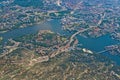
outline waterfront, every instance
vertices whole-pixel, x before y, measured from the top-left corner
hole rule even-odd
[[[68,33],[64,33],[66,32],[62,30],[61,26],[60,21],[55,19],[55,20],[48,21],[44,23],[37,25],[29,27],[18,29],[12,30],[5,33],[1,33],[0,36],[4,37],[3,38],[3,42],[5,42],[9,39],[11,38],[14,39],[21,36],[28,34],[33,34],[39,31],[40,30],[52,30],[54,32],[62,34],[66,34]],[[78,43],[83,45],[79,47],[81,47],[89,49],[93,51],[94,52],[98,52],[104,50],[104,47],[110,45],[116,44],[119,42],[114,40],[109,36],[111,35],[105,35],[98,38],[85,38],[78,35],[77,37],[79,41],[80,42]],[[118,64],[120,65],[119,60],[120,62],[120,58],[118,56],[114,56],[107,53],[104,53],[106,54],[102,54],[108,57],[114,61]]]
[[[38,24],[33,26],[22,28],[12,30],[4,33],[0,33],[0,36],[3,37],[3,42],[5,42],[9,39],[11,38],[14,39],[18,37],[23,36],[27,34],[34,34],[38,32],[40,30],[52,30],[52,31],[57,33],[64,34],[64,32],[61,28],[61,26],[59,22],[59,20],[50,20],[52,21],[47,21],[44,23]]]
[[[105,35],[98,38],[85,38],[81,36],[78,35],[77,37],[79,41],[79,44],[82,44],[80,47],[86,48],[92,50],[92,51],[97,53],[98,52],[103,51],[105,46],[117,44],[120,42],[118,41],[117,41],[111,38],[110,35]],[[109,54],[108,52],[103,52],[105,53],[100,53],[105,56],[106,56],[112,60],[115,61],[116,64],[120,65],[120,57],[116,55]]]
[[[98,52],[103,50],[105,46],[111,45],[118,44],[118,41],[115,40],[111,38],[109,34],[96,38],[85,38],[81,36],[77,36],[78,39],[80,44],[82,44],[82,47],[85,47],[91,50]]]

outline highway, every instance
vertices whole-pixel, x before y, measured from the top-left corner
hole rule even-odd
[[[80,30],[72,35],[70,38],[70,40],[68,44],[69,46],[73,41],[75,36],[88,30],[96,26],[93,26],[82,30]]]
[[[100,25],[105,17],[106,13],[104,13],[98,23],[97,26],[101,26]]]
[[[7,55],[13,51],[17,49],[20,43],[21,42],[16,42],[14,41],[15,44],[12,46],[6,46],[5,49],[7,49],[5,52],[1,53],[0,58],[1,58]],[[12,41],[13,41],[13,40],[12,39]]]
[[[104,13],[96,26],[89,26],[88,28],[81,30],[77,31],[76,33],[72,34],[69,41],[66,45],[66,46],[63,46],[59,48],[56,52],[50,55],[50,58],[54,57],[60,53],[68,50],[68,47],[65,47],[68,46],[70,47],[70,44],[74,41],[74,37],[79,34],[84,32],[92,28],[98,27],[102,22],[105,17],[105,13]]]
[[[119,49],[117,48],[111,48],[113,49],[102,50],[104,51],[96,52],[99,54],[107,52],[111,50]]]
[[[103,14],[97,25],[95,26],[89,26],[88,28],[81,30],[77,31],[76,33],[72,34],[69,41],[65,46],[60,46],[62,47],[58,48],[59,49],[55,51],[51,54],[47,56],[43,56],[36,59],[31,60],[30,63],[31,61],[33,65],[33,61],[35,63],[47,61],[50,59],[48,58],[53,58],[54,57],[62,52],[64,52],[68,50],[68,47],[70,47],[70,44],[74,41],[74,37],[79,34],[84,32],[92,28],[98,27],[102,22],[105,16],[105,12],[104,15]]]
[[[54,57],[60,53],[68,50],[68,47],[65,47],[68,46],[70,47],[70,44],[74,41],[74,37],[79,34],[88,30],[94,27],[97,27],[95,26],[91,26],[91,27],[81,30],[80,30],[72,35],[71,36],[69,41],[66,45],[66,46],[63,46],[59,48],[56,52],[50,55],[50,58]]]

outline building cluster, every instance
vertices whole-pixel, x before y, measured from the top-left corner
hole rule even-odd
[[[113,55],[117,55],[120,56],[120,44],[116,44],[118,45],[114,45],[106,46],[105,49],[108,50],[109,53]]]
[[[92,26],[95,26],[95,28],[92,28],[84,33],[82,34],[88,37],[98,37],[104,35],[108,33],[115,33],[115,34],[117,38],[119,37],[120,29],[120,17],[119,19],[120,14],[117,13],[120,13],[119,7],[120,7],[120,6],[116,6],[112,5],[111,2],[103,3],[102,4],[100,0],[99,3],[92,3],[92,2],[91,0],[89,4],[89,0],[86,4],[83,0],[83,2],[78,3],[79,5],[75,4],[73,9],[71,9],[71,13],[63,18],[62,17],[61,22],[62,24],[64,29],[66,30],[73,31],[77,31],[83,29],[85,29]],[[95,4],[97,5],[94,5]]]
[[[0,11],[0,15],[1,13],[0,18],[0,31],[11,30],[15,28],[20,28],[30,26],[34,24],[37,24],[44,21],[46,17],[46,16],[45,12],[41,11],[43,10],[39,8],[34,8],[33,6],[27,7],[20,6],[13,3],[10,3],[6,5],[2,4],[1,3]]]

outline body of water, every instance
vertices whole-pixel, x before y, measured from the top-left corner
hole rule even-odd
[[[53,31],[57,33],[64,34],[65,32],[61,29],[61,25],[59,20],[50,20],[52,21],[47,21],[47,22],[32,26],[23,28],[16,29],[9,31],[5,33],[0,33],[0,36],[4,37],[3,38],[3,42],[9,41],[7,40],[11,38],[13,39],[27,34],[33,34],[39,31],[40,30],[49,30]]]
[[[41,24],[29,27],[17,29],[9,31],[5,33],[0,33],[0,36],[4,37],[3,38],[3,42],[5,42],[9,39],[12,38],[12,39],[28,34],[33,34],[39,31],[40,30],[51,30],[57,33],[63,34],[67,34],[66,32],[62,30],[61,25],[59,20],[55,19],[55,20],[48,21],[44,23],[41,23]],[[116,41],[112,39],[111,39],[109,35],[102,36],[98,38],[85,38],[78,35],[77,37],[79,41],[80,45],[81,43],[82,45],[81,47],[89,49],[95,52],[98,52],[104,50],[104,47],[110,45],[116,44],[119,42],[117,41]],[[108,57],[114,61],[118,64],[120,65],[120,57],[111,55],[107,53],[104,53],[106,54],[102,54]]]
[[[81,36],[78,35],[77,37],[79,41],[80,42],[78,43],[83,45],[80,47],[86,48],[93,51],[93,52],[97,52],[96,53],[104,50],[104,47],[107,46],[117,44],[120,42],[118,41],[117,41],[111,38],[110,35],[106,35],[96,38],[85,38]],[[120,65],[120,57],[116,55],[108,54],[110,53],[106,52],[104,53],[100,53],[105,56],[106,56],[112,60],[117,64]]]
[[[79,41],[79,43],[82,43],[82,47],[84,47],[97,52],[102,51],[106,45],[107,46],[117,44],[118,44],[118,41],[115,40],[110,37],[110,35],[106,35],[96,38],[85,38],[81,36],[78,35],[77,37]]]

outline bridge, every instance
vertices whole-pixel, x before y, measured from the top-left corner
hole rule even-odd
[[[102,22],[103,18],[104,20],[105,14],[105,12],[103,16],[102,14],[102,18],[101,18],[96,26],[89,26],[88,28],[81,30],[77,31],[76,33],[72,34],[69,41],[66,45],[61,47],[54,53],[50,55],[50,58],[54,57],[62,52],[67,51],[68,47],[70,47],[70,44],[74,41],[74,37],[81,33],[82,33],[93,28],[95,28],[99,26]],[[102,53],[105,52],[107,51],[102,51]],[[99,53],[100,53],[100,52],[99,51]]]
[[[107,49],[96,53],[100,54],[113,50],[118,49],[118,47],[114,47],[116,48],[113,48]]]
[[[59,49],[55,51],[51,54],[47,56],[39,57],[35,59],[32,59],[30,62],[30,64],[34,65],[34,63],[42,62],[47,61],[50,59],[48,58],[53,58],[54,57],[62,52],[69,50],[68,49],[69,46],[70,48],[70,44],[74,41],[74,37],[81,33],[82,33],[92,28],[98,27],[102,22],[103,18],[104,20],[105,14],[105,12],[103,16],[102,14],[102,18],[101,18],[96,26],[89,26],[88,28],[81,30],[80,30],[75,33],[71,35],[70,39],[66,45],[64,46],[59,47],[61,48],[57,48]],[[109,50],[105,50],[103,51],[97,53],[102,53],[107,51]],[[49,13],[52,13],[57,11],[49,11]]]

